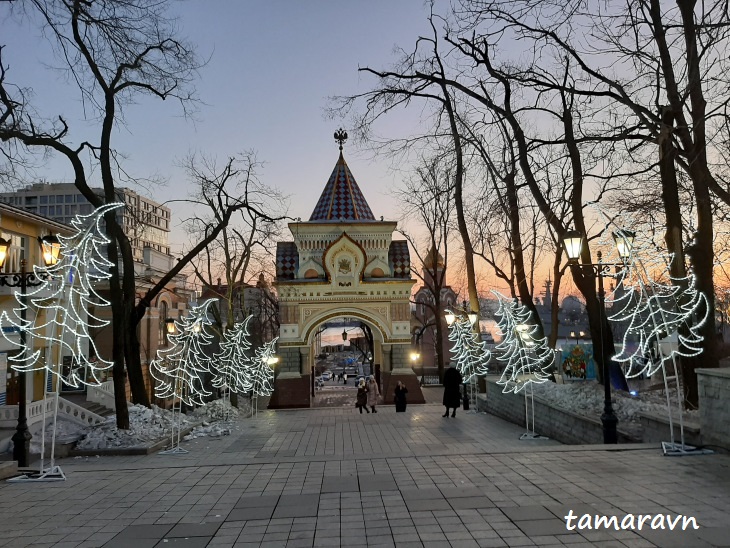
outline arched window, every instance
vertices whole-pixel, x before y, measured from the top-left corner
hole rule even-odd
[[[165,301],[161,301],[158,308],[159,314],[159,346],[164,347],[168,346],[168,343],[165,320],[167,319],[168,315],[168,306]]]
[[[319,276],[318,272],[314,269],[309,269],[304,273],[304,278],[308,279],[312,279],[320,277]]]

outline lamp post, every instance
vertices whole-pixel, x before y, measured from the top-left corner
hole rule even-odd
[[[29,467],[30,441],[32,437],[29,431],[27,423],[26,395],[27,385],[26,370],[19,370],[18,375],[18,420],[15,434],[11,438],[14,445],[12,458],[18,462],[18,467]],[[44,282],[43,278],[36,275],[35,271],[26,272],[26,259],[20,259],[20,273],[0,274],[0,286],[19,288],[21,297],[19,301],[21,305],[20,316],[22,325],[26,324],[26,293],[28,287],[38,287]],[[57,263],[60,249],[60,243],[57,237],[52,235],[37,238],[42,250],[43,259],[46,266],[51,266]],[[0,237],[0,270],[4,265],[11,242]],[[19,334],[20,346],[25,353],[26,335],[24,329],[20,329]]]
[[[627,261],[631,254],[635,233],[627,230],[620,230],[613,235],[621,263],[602,263],[602,252],[597,252],[598,263],[578,263],[583,248],[584,238],[582,234],[575,230],[571,230],[566,232],[563,238],[563,243],[571,268],[581,268],[589,270],[598,280],[598,291],[597,295],[601,313],[601,323],[606,315],[603,277],[614,277],[607,267],[618,266],[626,269]],[[612,406],[611,387],[609,375],[609,360],[606,360],[604,339],[601,328],[600,355],[604,385],[604,410],[601,416],[605,444],[617,444],[617,429],[618,419],[615,414]]]

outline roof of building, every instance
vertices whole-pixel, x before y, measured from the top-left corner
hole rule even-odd
[[[424,267],[429,270],[433,270],[435,265],[437,268],[444,269],[445,267],[445,263],[443,257],[433,245],[431,249],[422,262]]]
[[[401,278],[410,279],[410,258],[408,246],[408,242],[404,240],[394,240],[391,241],[388,254],[389,262],[393,278]]]
[[[376,221],[374,216],[357,183],[345,161],[341,150],[339,158],[310,218],[309,221]]]
[[[299,266],[299,254],[295,242],[278,242],[276,254],[276,274],[277,280],[294,280]]]

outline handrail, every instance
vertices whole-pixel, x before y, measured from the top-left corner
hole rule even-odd
[[[113,381],[106,381],[97,386],[87,386],[87,400],[98,404],[109,409],[115,409],[115,405]]]

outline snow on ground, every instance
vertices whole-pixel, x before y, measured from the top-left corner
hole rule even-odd
[[[549,382],[533,385],[535,394],[539,398],[557,407],[583,415],[599,418],[603,411],[604,403],[604,389],[603,385],[593,381],[584,381],[559,384]],[[641,427],[639,423],[639,412],[644,411],[650,412],[667,417],[668,413],[664,392],[657,390],[641,392],[635,397],[620,391],[612,390],[613,409],[619,420],[619,428],[641,436]],[[677,407],[676,390],[670,391],[673,418],[677,418]],[[685,420],[697,420],[697,413],[694,411],[684,412]]]
[[[151,409],[140,405],[129,405],[130,430],[119,430],[116,426],[116,416],[110,416],[104,424],[84,428],[81,433],[86,435],[76,445],[77,449],[88,450],[140,447],[170,437],[174,418],[172,411],[160,408],[153,405]],[[247,417],[251,415],[251,407],[244,398],[239,398],[239,408],[231,406],[229,402],[221,400],[215,400],[197,408],[191,414],[181,414],[181,428],[185,429],[196,423],[202,422],[202,426],[197,426],[184,439],[193,439],[206,436],[217,437],[230,434],[230,426],[218,424],[219,421],[234,421],[240,417]]]
[[[89,427],[85,437],[78,442],[76,448],[83,450],[140,447],[167,437],[171,435],[171,429],[173,422],[173,415],[171,411],[160,408],[154,405],[150,408],[139,405],[129,405],[130,430],[119,430],[116,426],[116,416],[110,416],[104,424]],[[181,415],[180,424],[182,428],[189,427],[190,421],[185,415]]]
[[[55,442],[58,444],[70,443],[84,436],[88,429],[88,426],[83,426],[71,421],[65,420],[59,417],[56,425]],[[41,454],[41,442],[42,434],[39,430],[31,439],[30,450],[31,454]],[[52,420],[49,420],[46,425],[45,436],[47,447],[53,442],[53,432],[52,428],[53,424]]]

